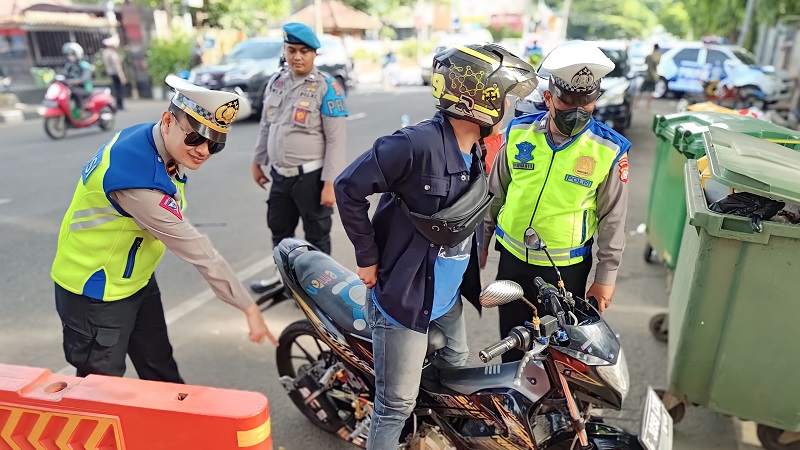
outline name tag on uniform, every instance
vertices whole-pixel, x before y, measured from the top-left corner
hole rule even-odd
[[[530,163],[516,163],[516,162],[512,164],[513,169],[529,170],[533,170],[534,168],[534,164]]]
[[[583,186],[584,187],[589,188],[592,186],[593,182],[589,180],[572,175],[568,174],[565,177],[565,181]]]

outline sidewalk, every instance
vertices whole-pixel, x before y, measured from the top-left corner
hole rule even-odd
[[[12,107],[0,107],[0,124],[11,123],[16,123],[41,118],[44,110],[44,107],[40,105],[34,105],[21,103],[17,103]]]

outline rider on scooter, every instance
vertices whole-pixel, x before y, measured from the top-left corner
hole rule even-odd
[[[66,78],[65,82],[70,88],[77,109],[84,115],[84,102],[91,96],[93,89],[92,79],[93,77],[93,68],[91,64],[83,59],[84,54],[84,50],[79,44],[72,42],[67,42],[62,47],[62,53],[67,56],[68,60],[63,69],[63,74]]]
[[[438,362],[459,367],[467,362],[468,351],[461,296],[477,306],[480,283],[478,260],[479,235],[474,231],[486,212],[470,210],[479,204],[473,192],[486,176],[479,155],[479,143],[504,116],[505,98],[508,93],[524,98],[537,86],[536,73],[529,64],[495,44],[462,46],[445,50],[434,57],[431,84],[439,111],[432,118],[378,139],[371,149],[355,160],[336,180],[335,191],[342,223],[355,248],[359,277],[371,291],[366,303],[367,317],[372,331],[376,386],[374,409],[367,445],[370,450],[396,449],[404,424],[414,409],[427,348],[427,334],[432,322],[446,334],[448,342],[438,353]],[[453,211],[463,200],[476,200],[464,208],[476,221],[451,229],[451,224],[430,225],[443,216],[461,217]],[[375,193],[384,193],[370,223],[368,197]],[[437,241],[437,232],[442,232],[445,244]],[[431,221],[426,228],[420,222]]]

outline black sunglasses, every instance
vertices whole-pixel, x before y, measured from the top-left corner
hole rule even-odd
[[[183,128],[180,122],[174,112],[171,112],[176,121],[177,124],[184,135],[185,135],[184,142],[187,146],[196,147],[208,141],[208,150],[211,155],[218,153],[224,149],[226,143],[221,143],[212,141],[193,130],[187,133]]]

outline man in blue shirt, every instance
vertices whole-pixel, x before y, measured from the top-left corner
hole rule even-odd
[[[497,45],[489,44],[446,49],[434,58],[431,83],[439,111],[433,118],[378,139],[372,149],[355,160],[336,180],[335,190],[343,225],[355,248],[359,277],[372,291],[371,301],[367,303],[368,321],[372,329],[376,380],[376,395],[367,449],[396,449],[404,425],[414,408],[427,347],[427,333],[432,320],[444,332],[449,342],[438,353],[439,364],[458,366],[466,363],[468,352],[462,308],[461,295],[479,308],[480,279],[477,259],[479,243],[474,233],[452,248],[437,246],[417,231],[393,194],[402,199],[411,210],[419,214],[432,215],[451,205],[468,190],[471,180],[484,175],[478,156],[477,144],[503,116],[506,93],[526,97],[536,86],[535,72],[531,66]],[[367,196],[384,192],[371,223],[368,216],[369,204]]]

